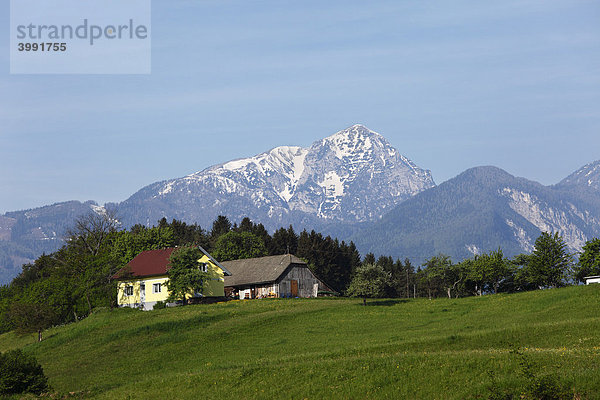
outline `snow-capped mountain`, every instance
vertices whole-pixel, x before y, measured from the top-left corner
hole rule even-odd
[[[253,157],[236,160],[213,166],[185,177],[152,184],[119,205],[119,213],[133,223],[139,222],[142,216],[146,224],[153,224],[162,217],[190,220],[206,226],[219,214],[226,215],[234,219],[249,216],[274,227],[283,224],[317,221],[365,222],[379,218],[389,209],[406,199],[435,185],[429,171],[421,169],[400,153],[382,136],[361,125],[355,125],[316,142],[308,148],[293,146],[281,146]]]
[[[429,171],[420,168],[390,145],[385,138],[361,125],[355,125],[315,143],[308,149],[304,162],[304,172],[297,184],[294,193],[288,202],[291,208],[310,213],[314,213],[323,218],[360,222],[376,219],[383,215],[389,208],[418,193],[435,185]]]

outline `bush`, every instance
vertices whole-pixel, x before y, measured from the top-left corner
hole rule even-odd
[[[551,375],[539,376],[534,377],[526,389],[525,394],[534,399],[542,399],[555,400],[570,399],[574,396],[569,383],[564,381],[557,375]]]
[[[28,355],[17,349],[0,354],[0,395],[6,395],[17,394],[29,392],[39,395],[48,389],[47,379],[41,366],[33,356]]]
[[[37,332],[38,334],[38,341],[42,341],[42,331],[50,327],[56,319],[55,311],[49,306],[45,304],[35,303],[26,303],[14,302],[9,311],[9,316],[16,328],[17,332],[23,334]]]
[[[166,302],[162,301],[157,301],[153,307],[153,310],[165,309],[166,307]]]

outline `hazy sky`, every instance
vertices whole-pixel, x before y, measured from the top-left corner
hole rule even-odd
[[[496,165],[514,174],[552,185],[583,165],[600,158],[600,2],[571,0],[509,1],[293,1],[154,1],[152,5],[152,75],[9,75],[9,32],[0,30],[0,212],[71,200],[122,201],[146,184],[165,179],[179,177],[231,159],[250,156],[280,145],[305,145],[359,122],[385,136],[397,149],[421,167],[429,169],[438,184],[475,165]],[[5,0],[0,7],[0,27],[9,25],[9,3]]]

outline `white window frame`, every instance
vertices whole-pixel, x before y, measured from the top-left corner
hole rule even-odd
[[[153,286],[152,293],[161,293],[162,289],[162,283],[154,283]]]
[[[133,287],[132,285],[128,285],[124,287],[124,295],[127,296],[133,296]]]
[[[208,263],[200,263],[199,266],[199,268],[201,272],[206,272],[204,273],[208,272]]]

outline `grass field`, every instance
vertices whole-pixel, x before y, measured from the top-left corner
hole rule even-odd
[[[521,393],[530,381],[523,374],[522,362],[530,362],[532,375],[561,381],[579,398],[600,398],[600,285],[506,295],[493,295],[461,299],[373,300],[366,308],[356,299],[284,299],[240,301],[211,305],[197,305],[147,312],[127,309],[99,311],[83,321],[47,331],[43,343],[37,344],[34,336],[19,337],[11,333],[0,335],[0,351],[19,347],[35,355],[43,366],[53,388],[60,393],[81,392],[83,397],[126,399],[286,399],[370,399],[377,398],[444,399],[489,398],[495,392]]]

